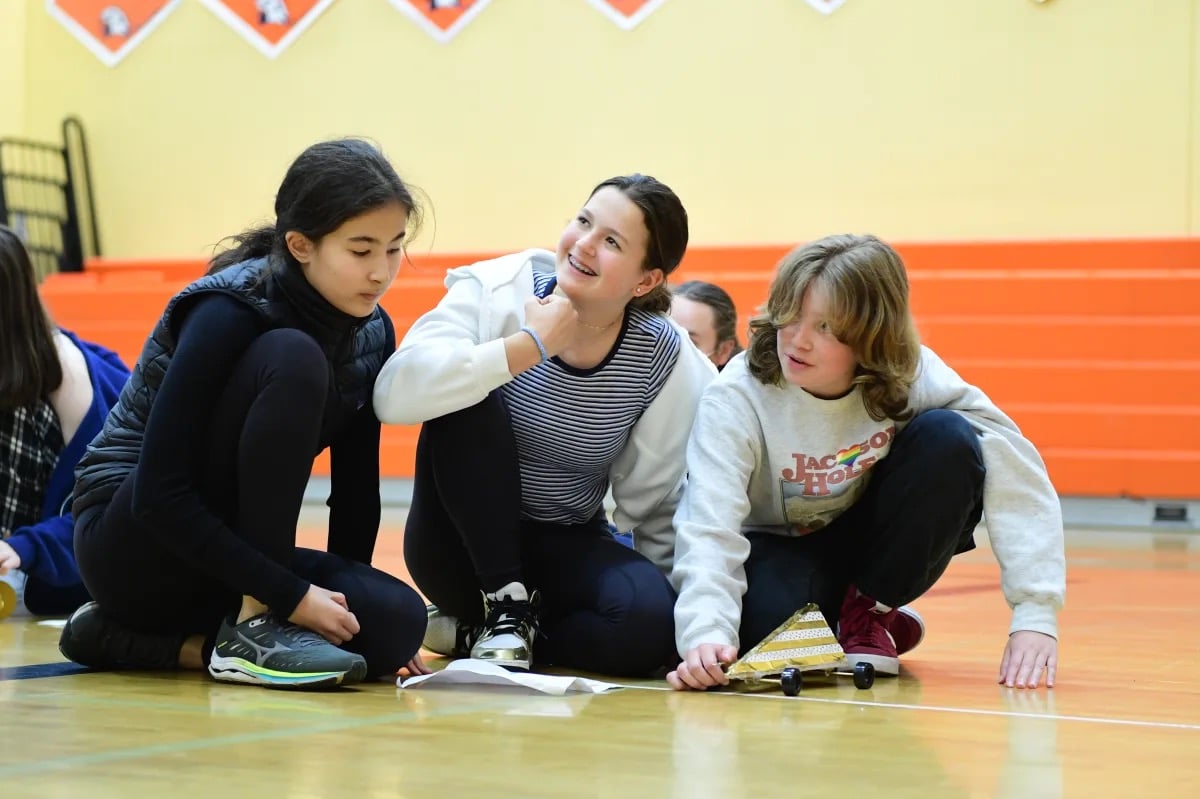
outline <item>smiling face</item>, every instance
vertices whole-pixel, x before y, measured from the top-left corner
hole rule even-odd
[[[334,307],[351,316],[363,318],[371,315],[398,272],[403,255],[403,245],[408,219],[407,209],[399,203],[390,203],[350,219],[315,243],[297,231],[288,231],[285,237],[288,248],[299,263],[308,282]]]
[[[843,396],[851,390],[857,367],[857,360],[853,349],[836,338],[829,320],[830,306],[828,294],[820,281],[814,281],[805,292],[796,318],[777,330],[777,350],[783,378],[788,382],[819,398],[832,399]]]
[[[557,250],[557,272],[558,286],[577,307],[610,305],[621,309],[633,298],[643,295],[663,281],[662,270],[644,270],[649,236],[641,210],[618,189],[607,185],[596,192],[562,233]]]

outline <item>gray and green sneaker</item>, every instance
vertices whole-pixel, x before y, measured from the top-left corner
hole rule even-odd
[[[235,625],[230,617],[223,620],[210,660],[209,673],[218,681],[254,684],[270,688],[303,689],[327,688],[361,682],[366,676],[367,664],[362,656],[338,648],[313,631],[264,613]]]

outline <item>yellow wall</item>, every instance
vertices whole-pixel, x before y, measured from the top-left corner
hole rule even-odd
[[[23,0],[0,0],[0,137],[19,136],[25,132],[25,80],[26,50],[25,46],[26,10]]]
[[[55,139],[63,115],[78,114],[88,127],[105,248],[113,255],[197,255],[223,236],[269,215],[274,191],[290,158],[316,138],[360,133],[379,140],[404,174],[425,189],[435,202],[436,220],[418,244],[438,251],[493,250],[549,243],[594,182],[613,173],[641,170],[672,183],[690,209],[695,243],[789,242],[839,230],[870,231],[896,239],[1098,237],[1200,234],[1200,167],[1193,153],[1200,125],[1199,0],[1053,0],[1042,5],[1026,0],[851,0],[831,17],[818,14],[801,0],[735,3],[724,0],[670,0],[631,33],[620,30],[583,0],[496,0],[449,45],[440,45],[383,0],[339,0],[276,61],[267,60],[195,0],[188,0],[117,68],[106,68],[47,15],[43,0],[27,0],[26,133]],[[756,14],[740,17],[730,9],[754,7]]]
[[[1189,225],[1188,232],[1194,234],[1200,234],[1200,143],[1196,142],[1200,134],[1200,0],[1193,0],[1189,22],[1190,38],[1190,106],[1192,113],[1191,124],[1187,132],[1189,142],[1186,165],[1186,170],[1190,172],[1191,182],[1187,200]]]

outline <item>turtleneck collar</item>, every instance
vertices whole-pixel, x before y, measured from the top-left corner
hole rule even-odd
[[[358,326],[366,322],[370,317],[355,317],[334,307],[310,284],[300,268],[296,265],[273,262],[270,268],[270,280],[296,316],[295,322],[299,328],[310,334],[329,352],[336,350]]]

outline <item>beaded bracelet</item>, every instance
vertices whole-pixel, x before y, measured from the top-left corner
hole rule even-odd
[[[549,355],[539,335],[531,328],[527,326],[522,326],[520,330],[528,334],[534,341],[540,353],[541,361],[545,362],[549,360]]]

